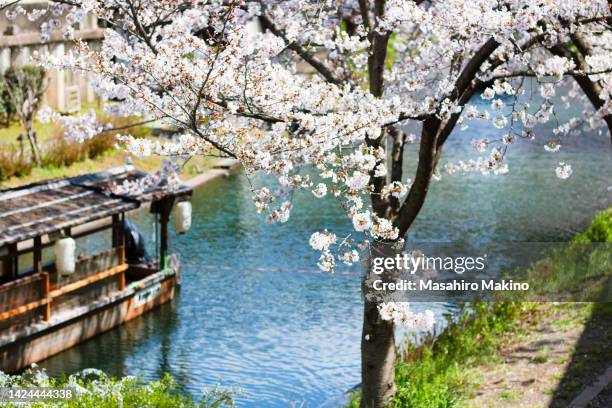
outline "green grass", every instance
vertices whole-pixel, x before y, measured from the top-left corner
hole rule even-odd
[[[533,360],[534,362],[539,364],[543,364],[549,361],[549,357],[545,355],[538,355],[540,356],[536,356]]]
[[[498,396],[500,400],[505,401],[513,401],[517,400],[521,397],[521,393],[514,391],[505,390],[500,392]]]
[[[20,122],[16,120],[13,120],[8,127],[0,128],[0,146],[7,145],[20,146],[17,138],[19,134],[24,134],[25,132]],[[44,144],[56,134],[59,130],[59,126],[52,123],[42,124],[35,120],[34,124],[34,128],[37,135],[37,139],[40,144]],[[27,140],[23,140],[26,147],[28,146]]]
[[[398,392],[391,406],[403,407],[453,407],[458,405],[462,398],[462,392],[470,385],[471,379],[466,377],[466,368],[490,361],[495,358],[500,347],[507,339],[507,334],[512,332],[515,337],[525,328],[523,323],[533,311],[534,304],[508,302],[492,303],[479,302],[471,305],[472,311],[465,311],[456,322],[452,322],[447,329],[436,339],[432,339],[412,352],[413,358],[398,363],[396,370],[396,380],[398,387]]]

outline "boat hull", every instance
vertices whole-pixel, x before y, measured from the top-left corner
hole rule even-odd
[[[123,323],[139,316],[173,299],[179,282],[179,274],[175,271],[161,271],[129,286],[123,290],[93,304],[76,311],[67,316],[59,316],[51,321],[27,329],[17,335],[14,341],[6,343],[0,346],[0,370],[10,374],[28,367],[32,364],[45,359],[118,326]]]

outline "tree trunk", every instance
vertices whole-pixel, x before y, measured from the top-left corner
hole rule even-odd
[[[40,152],[38,147],[35,133],[31,125],[26,126],[26,131],[28,139],[32,153],[32,158],[35,163],[37,167],[40,167],[42,163]]]
[[[361,342],[362,370],[362,385],[361,408],[377,408],[384,407],[395,394],[397,390],[395,382],[395,369],[396,354],[393,322],[381,320],[378,310],[377,304],[364,299],[364,307],[363,326]]]

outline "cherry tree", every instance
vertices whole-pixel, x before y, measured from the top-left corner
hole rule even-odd
[[[76,38],[75,50],[62,57],[38,56],[45,65],[95,74],[94,90],[103,97],[117,102],[107,106],[116,115],[137,114],[174,125],[183,132],[173,140],[164,143],[118,135],[126,150],[141,157],[153,154],[183,158],[202,154],[240,159],[247,175],[262,171],[274,176],[281,188],[270,186],[253,189],[255,208],[273,222],[287,222],[292,206],[288,190],[311,189],[315,199],[334,195],[356,229],[352,237],[337,237],[333,231],[315,231],[309,245],[321,252],[318,267],[332,272],[337,262],[351,263],[358,260],[357,246],[366,240],[375,243],[402,243],[424,204],[432,181],[445,174],[474,172],[496,175],[509,171],[505,161],[515,143],[536,141],[553,153],[563,146],[564,139],[582,129],[612,130],[612,65],[609,3],[604,1],[390,0],[299,1],[177,0],[72,0],[51,2],[54,12],[30,11],[30,18],[40,20],[43,41],[54,30],[64,30],[66,37],[74,36],[72,25],[91,12],[108,23],[103,43],[99,50]],[[364,298],[362,349],[362,407],[382,407],[395,394],[394,367],[396,356],[394,327],[401,324],[424,330],[432,324],[431,313],[413,314],[406,303],[382,303]],[[467,129],[472,121],[487,121],[505,133],[498,139],[477,138],[473,142],[476,158],[466,162],[440,163],[444,145],[455,128]],[[45,109],[41,117],[63,121],[69,137],[80,139],[94,135],[104,128],[93,115],[65,119]],[[578,116],[559,122],[557,102],[586,105]],[[405,174],[404,153],[411,143],[418,152],[415,174]],[[527,84],[537,87],[542,102],[532,104],[522,98]],[[561,163],[551,170],[562,180],[572,175],[571,163]],[[17,2],[6,7],[7,18],[24,12]],[[469,102],[475,97],[490,101],[490,109],[480,109]],[[551,121],[556,125],[551,135],[541,132],[542,124]],[[419,137],[406,132],[406,124],[419,125]],[[312,180],[313,168],[321,182]]]

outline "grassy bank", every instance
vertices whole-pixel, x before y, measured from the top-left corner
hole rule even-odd
[[[41,167],[34,167],[28,156],[28,148],[23,156],[16,140],[16,136],[21,131],[18,124],[14,123],[9,127],[0,130],[0,188],[7,188],[55,178],[79,175],[85,173],[102,171],[112,167],[123,166],[126,162],[127,154],[123,151],[114,147],[114,141],[106,135],[101,135],[82,144],[66,142],[63,138],[61,129],[54,125],[35,123],[36,130],[39,135],[39,140],[44,147],[43,154],[43,163]],[[184,169],[183,178],[190,178],[210,167],[212,162],[211,158],[195,157],[188,162]],[[144,171],[151,172],[161,167],[162,158],[155,156],[142,159],[130,158],[135,167]],[[141,126],[134,128],[130,131],[134,136],[151,138],[149,130]],[[117,121],[116,126],[125,126],[127,123]],[[130,121],[136,120],[122,118],[121,121]]]
[[[612,319],[612,305],[608,303],[545,303],[504,301],[492,303],[480,302],[471,304],[457,319],[450,322],[448,328],[438,337],[430,337],[417,347],[410,345],[398,360],[395,377],[399,391],[390,405],[394,407],[419,408],[479,407],[522,406],[539,407],[539,402],[546,401],[542,406],[566,406],[587,385],[594,381],[596,374],[612,362],[612,334],[608,332]],[[612,242],[612,208],[599,214],[586,231],[576,237],[575,242]],[[522,398],[532,398],[523,394],[530,388],[540,394],[525,404],[519,404]],[[359,392],[351,396],[350,407],[359,407]],[[517,384],[504,384],[504,379],[510,377],[513,372]],[[543,378],[547,376],[549,381],[533,377],[532,373],[538,373]],[[516,359],[516,350],[521,350],[522,355]],[[540,387],[531,386],[538,380]],[[499,375],[491,382],[495,371]],[[575,354],[580,357],[576,363]]]
[[[13,187],[55,178],[75,176],[87,173],[103,171],[113,167],[122,166],[126,164],[126,152],[116,149],[112,149],[93,159],[87,159],[74,163],[69,166],[51,166],[36,168],[32,169],[31,173],[22,177],[13,177],[3,182],[0,182],[0,188],[6,188]],[[211,167],[214,159],[203,157],[197,157],[190,160],[184,168],[180,178],[186,180],[206,170]],[[162,159],[158,156],[152,156],[145,159],[131,158],[132,164],[139,170],[147,172],[151,172],[161,168]]]
[[[456,321],[452,322],[444,332],[436,338],[430,337],[417,347],[409,346],[396,366],[396,381],[398,392],[391,405],[399,407],[413,408],[458,407],[472,385],[466,370],[495,357],[499,349],[510,340],[509,335],[515,338],[522,336],[539,316],[538,305],[534,303],[524,303],[514,302],[492,303],[481,302],[472,305],[473,312],[464,311]],[[358,392],[351,397],[350,407],[359,407],[360,397]]]

